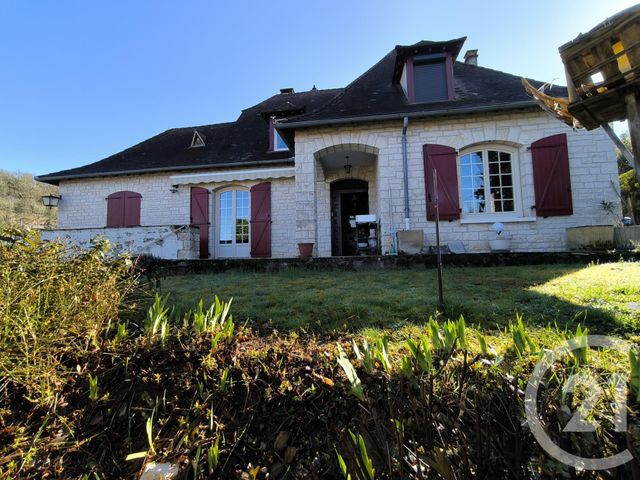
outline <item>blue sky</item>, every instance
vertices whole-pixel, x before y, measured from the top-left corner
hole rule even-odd
[[[154,1],[144,0],[76,1],[0,0],[0,169],[41,174],[95,162],[169,128],[235,120],[240,111],[278,92],[280,87],[294,87],[297,91],[344,86],[370,67],[397,44],[410,44],[422,39],[439,40],[468,36],[464,49],[478,49],[480,65],[528,77],[566,84],[557,47],[635,2],[618,0],[569,2],[469,1],[308,1]]]

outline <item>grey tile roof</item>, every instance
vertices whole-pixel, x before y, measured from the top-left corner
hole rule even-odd
[[[35,177],[41,181],[57,184],[60,180],[148,172],[202,169],[238,165],[285,163],[291,162],[292,154],[287,151],[269,152],[269,113],[288,112],[312,111],[339,93],[341,89],[328,89],[326,90],[311,90],[306,92],[277,94],[258,104],[244,110],[235,122],[170,129],[127,149],[92,164]],[[206,146],[189,149],[195,129],[205,138]]]
[[[465,38],[461,38],[443,42],[424,41],[408,46],[398,46],[344,89],[313,90],[297,93],[280,93],[243,111],[235,122],[171,129],[125,150],[92,164],[39,176],[38,180],[56,184],[61,180],[160,171],[187,170],[258,164],[290,163],[293,155],[287,151],[269,152],[269,115],[275,115],[279,120],[279,129],[285,139],[292,143],[294,130],[301,127],[353,121],[362,122],[404,116],[436,116],[521,108],[537,108],[535,102],[526,95],[519,77],[487,68],[456,62],[454,66],[455,99],[430,103],[413,104],[408,101],[400,85],[393,79],[398,77],[398,63],[412,52],[439,48],[458,54]],[[189,148],[195,129],[206,139],[206,147]],[[556,87],[547,93],[557,96],[567,96],[565,87]],[[536,87],[542,82],[530,81]]]
[[[382,58],[379,62],[350,84],[330,101],[317,110],[289,119],[283,127],[284,129],[310,125],[328,124],[351,119],[366,121],[366,117],[370,117],[372,121],[384,116],[411,114],[417,116],[451,115],[476,111],[531,107],[535,107],[536,103],[527,95],[521,83],[521,77],[479,66],[470,65],[460,62],[454,63],[454,83],[455,99],[428,103],[410,103],[399,84],[392,82],[398,53],[413,47],[429,45],[430,42],[420,42],[414,46],[404,47],[397,47]],[[566,87],[554,87],[548,94],[566,97]],[[531,80],[532,85],[539,87],[543,82]]]

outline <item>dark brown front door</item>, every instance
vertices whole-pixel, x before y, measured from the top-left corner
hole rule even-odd
[[[200,231],[200,258],[202,259],[209,258],[209,196],[210,192],[207,189],[199,187],[191,187],[191,213],[190,224],[193,226],[198,226]]]

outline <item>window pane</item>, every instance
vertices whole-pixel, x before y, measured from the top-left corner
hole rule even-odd
[[[461,185],[463,209],[464,213],[479,213],[484,211],[484,203],[485,197],[483,167],[482,152],[472,152],[461,157]]]
[[[236,192],[236,229],[235,236],[237,244],[245,244],[249,243],[249,191],[237,190]]]
[[[512,184],[513,185],[511,156],[508,152],[488,151],[489,166],[491,173],[489,181],[490,185],[490,195],[491,197],[490,212],[503,212],[514,211],[513,192]]]
[[[220,196],[220,244],[231,244],[233,237],[233,211],[232,207],[233,195],[232,191],[222,192]]]
[[[275,149],[276,150],[288,150],[288,148],[286,144],[282,138],[277,131],[274,130],[275,138],[275,143],[274,141]]]

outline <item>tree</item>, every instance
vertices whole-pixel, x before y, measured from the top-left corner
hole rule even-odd
[[[632,218],[633,222],[637,225],[640,220],[640,181],[636,178],[634,169],[630,169],[620,175],[620,182],[623,210],[623,214]]]
[[[616,149],[617,153],[617,157],[618,169],[619,174],[622,174],[634,168],[629,163],[620,150]],[[629,134],[625,132],[620,135],[620,139],[625,146],[626,146],[629,151],[632,151],[632,147],[630,139]]]

